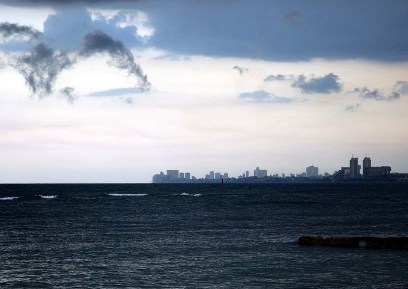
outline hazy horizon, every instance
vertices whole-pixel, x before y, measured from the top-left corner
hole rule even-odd
[[[268,170],[268,174],[301,174],[310,164],[319,167],[319,173],[331,173],[347,165],[352,155],[359,158],[360,165],[364,156],[370,156],[373,166],[391,166],[393,172],[408,173],[408,69],[408,1],[401,1],[218,1],[112,1],[0,0],[0,133],[0,183],[149,183],[154,174],[174,168],[201,178],[210,171],[227,172],[234,177],[258,167]]]

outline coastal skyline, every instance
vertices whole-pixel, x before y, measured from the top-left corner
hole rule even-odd
[[[249,170],[243,170],[241,174],[237,175],[232,175],[227,172],[229,171],[219,172],[211,170],[204,176],[197,176],[191,173],[189,170],[181,171],[177,169],[167,169],[165,174],[163,171],[152,176],[152,183],[200,183],[204,182],[214,183],[214,181],[228,180],[237,181],[243,183],[260,182],[275,182],[279,179],[285,179],[289,182],[293,182],[297,179],[325,180],[326,181],[358,181],[362,180],[369,181],[391,181],[406,182],[408,178],[408,173],[404,172],[398,172],[394,170],[389,166],[385,164],[372,163],[371,157],[365,156],[359,163],[359,158],[353,155],[349,161],[349,166],[340,165],[333,173],[323,172],[319,173],[319,167],[312,164],[306,167],[303,171],[297,172],[292,172],[289,174],[273,172],[268,171],[268,169],[256,167],[253,171],[253,175]]]
[[[316,164],[321,172],[332,173],[347,164],[351,156],[372,156],[376,165],[390,165],[395,172],[408,172],[408,110],[408,1],[402,1],[173,1],[24,1],[0,0],[0,134],[0,183],[61,182],[150,182],[152,175],[162,168],[186,168],[198,175],[205,175],[209,168],[236,176],[242,174],[242,168],[267,168],[268,172],[289,174],[303,172],[307,165]]]

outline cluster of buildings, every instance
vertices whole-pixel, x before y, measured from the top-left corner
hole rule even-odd
[[[153,176],[152,181],[154,183],[217,183],[223,180],[227,180],[230,182],[248,182],[267,181],[280,179],[301,178],[323,178],[318,173],[318,167],[312,166],[308,166],[305,173],[295,175],[291,173],[289,177],[282,173],[281,175],[276,174],[268,176],[268,171],[265,169],[261,169],[257,166],[252,175],[251,176],[249,171],[245,171],[242,175],[240,175],[236,178],[232,177],[231,178],[227,172],[223,173],[211,171],[202,178],[197,178],[193,176],[188,172],[184,173],[177,170],[167,170],[166,173],[162,172]]]
[[[391,167],[387,166],[373,167],[371,164],[371,160],[368,156],[363,159],[363,172],[361,175],[361,166],[358,162],[358,158],[353,156],[350,160],[350,163],[349,167],[343,167],[333,175],[333,179],[336,180],[352,179],[365,178],[365,179],[382,177],[391,174]]]
[[[358,161],[358,158],[353,156],[350,160],[348,167],[342,167],[332,175],[325,173],[319,176],[319,168],[313,165],[307,167],[304,173],[298,174],[291,174],[287,176],[285,174],[277,175],[279,174],[268,175],[268,171],[265,169],[256,168],[251,176],[249,171],[244,172],[236,178],[229,176],[227,172],[223,173],[211,171],[202,178],[197,178],[193,176],[188,172],[181,172],[178,170],[167,170],[166,174],[162,172],[153,176],[152,183],[218,183],[222,180],[232,183],[256,183],[260,182],[264,183],[275,182],[289,182],[338,181],[377,180],[391,180],[408,181],[408,174],[401,174],[395,173],[391,174],[391,166],[381,166],[377,167],[373,166],[369,157],[364,158],[361,166]]]
[[[162,172],[153,176],[152,182],[155,183],[172,183],[187,182],[191,182],[189,181],[197,179],[188,172],[184,173],[183,172],[179,172],[179,170],[167,170],[167,173],[165,174]]]

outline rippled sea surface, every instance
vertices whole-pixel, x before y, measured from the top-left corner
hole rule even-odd
[[[408,184],[316,184],[226,185],[222,191],[220,185],[204,185],[102,184],[98,185],[0,185],[0,288],[408,288],[408,251],[313,247],[299,246],[296,241],[301,234],[393,236],[408,236]]]

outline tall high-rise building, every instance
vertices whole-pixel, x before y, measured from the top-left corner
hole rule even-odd
[[[368,177],[369,176],[369,172],[371,167],[371,159],[369,157],[365,157],[363,160],[363,175],[364,177]]]
[[[190,180],[190,173],[188,172],[185,173],[185,178],[186,180]]]
[[[312,165],[312,166],[307,167],[306,170],[306,177],[318,177],[318,167],[316,167]]]
[[[214,179],[215,175],[214,171],[210,171],[209,175],[209,179]]]
[[[356,158],[352,157],[350,160],[350,177],[353,178],[358,178],[360,175],[360,168],[361,168],[358,164],[358,158]]]
[[[249,171],[246,171],[245,176],[247,178],[249,178]]]

